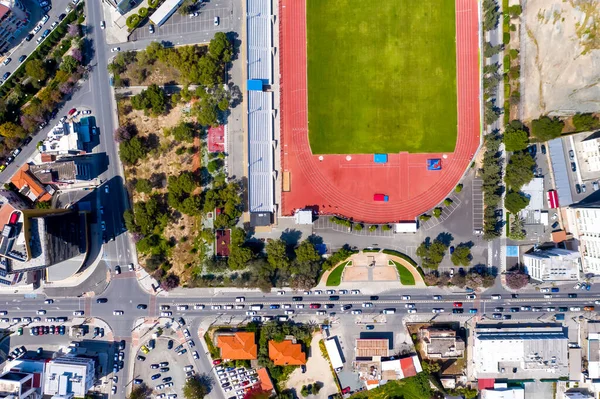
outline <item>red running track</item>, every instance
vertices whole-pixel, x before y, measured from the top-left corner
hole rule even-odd
[[[314,207],[319,213],[340,215],[365,222],[378,223],[413,220],[419,215],[430,210],[444,200],[457,184],[470,164],[480,143],[479,72],[478,50],[479,46],[477,0],[456,0],[458,131],[455,152],[446,154],[388,154],[388,164],[373,164],[373,154],[352,154],[349,160],[346,155],[324,155],[322,160],[311,152],[308,136],[306,18],[306,0],[280,0],[281,134],[281,167],[283,172],[290,172],[291,191],[282,193],[281,209],[283,215],[292,215],[297,208]],[[427,158],[442,158],[442,171],[427,171],[426,164]],[[373,202],[374,193],[382,193],[389,196],[389,202]]]

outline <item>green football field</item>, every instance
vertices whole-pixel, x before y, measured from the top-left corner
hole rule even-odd
[[[308,112],[310,146],[314,154],[396,153],[406,151],[414,153],[453,152],[455,147],[457,134],[457,120],[455,14],[454,0],[380,0],[376,1],[344,0],[307,0],[307,26]]]

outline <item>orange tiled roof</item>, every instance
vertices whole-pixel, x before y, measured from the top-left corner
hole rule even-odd
[[[295,344],[290,340],[285,340],[281,342],[277,342],[272,340],[269,343],[269,357],[277,366],[292,365],[302,365],[306,363],[306,354],[302,352],[302,348],[300,344]]]
[[[238,332],[232,335],[219,335],[217,338],[217,347],[219,347],[221,351],[221,356],[223,359],[242,360],[250,360],[257,359],[257,346],[255,342],[255,334],[252,332]]]
[[[274,387],[271,380],[266,368],[261,368],[257,370],[258,377],[260,381],[260,386],[262,390],[268,392],[273,391]]]
[[[52,197],[39,182],[34,176],[29,173],[29,164],[24,164],[16,173],[12,178],[11,181],[17,188],[19,190],[26,186],[28,187],[31,192],[35,196],[36,200],[43,201],[49,201]]]

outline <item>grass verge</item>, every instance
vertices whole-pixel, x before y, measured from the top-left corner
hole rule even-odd
[[[404,266],[397,262],[396,261],[390,260],[397,269],[400,279],[401,284],[404,285],[415,285],[415,281],[414,277],[410,271]]]

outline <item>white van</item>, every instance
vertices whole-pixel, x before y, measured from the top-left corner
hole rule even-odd
[[[251,305],[250,308],[252,310],[261,310],[263,306],[264,305],[260,305],[261,304],[257,305]]]
[[[245,302],[245,297],[236,297],[235,301],[238,302]]]
[[[387,309],[385,309],[381,312],[384,314],[395,314],[395,309],[391,308]]]

